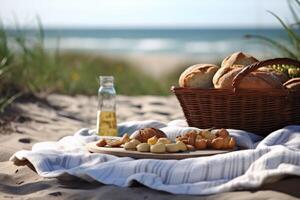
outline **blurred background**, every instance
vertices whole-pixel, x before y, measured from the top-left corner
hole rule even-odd
[[[299,60],[299,34],[299,21],[300,5],[298,0],[253,0],[249,1],[237,0],[203,0],[199,1],[189,0],[107,0],[0,0],[0,19],[1,23],[0,40],[0,56],[1,61],[0,80],[1,85],[0,90],[2,95],[10,98],[29,93],[36,94],[45,94],[56,92],[73,95],[78,94],[96,95],[98,86],[98,75],[115,75],[117,94],[132,95],[169,95],[170,85],[176,85],[179,74],[190,65],[198,63],[209,63],[220,64],[223,58],[237,51],[247,52],[260,59],[276,57],[291,57]]]

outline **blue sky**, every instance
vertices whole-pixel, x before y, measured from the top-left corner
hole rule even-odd
[[[36,16],[40,17],[42,22],[45,27],[170,27],[184,27],[188,26],[207,27],[255,27],[253,28],[281,26],[278,23],[266,10],[271,10],[288,21],[291,21],[286,0],[0,0],[0,18],[5,26],[13,26],[17,22],[22,26],[35,26],[36,22]]]

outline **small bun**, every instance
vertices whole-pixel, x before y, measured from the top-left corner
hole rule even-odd
[[[300,78],[293,78],[284,83],[284,86],[289,89],[292,90],[296,91],[300,91]]]
[[[212,82],[212,78],[219,68],[217,65],[211,64],[197,64],[192,66],[191,66],[184,71],[181,75],[179,79],[179,86],[182,87],[202,88],[212,88],[213,86]]]
[[[286,82],[288,80],[288,76],[285,73],[277,71],[270,66],[264,66],[266,67],[261,67],[257,70],[259,71],[272,73],[275,76],[280,80],[282,84]]]
[[[147,143],[148,139],[153,137],[156,136],[158,138],[167,138],[166,134],[160,130],[155,128],[143,128],[145,129],[140,129],[140,130],[133,133],[130,137],[130,139],[136,139],[140,141],[142,143]]]
[[[227,67],[242,66],[246,66],[252,64],[256,62],[258,62],[258,60],[252,56],[248,54],[241,52],[236,52],[231,55],[225,58],[222,62],[221,66],[222,68]]]

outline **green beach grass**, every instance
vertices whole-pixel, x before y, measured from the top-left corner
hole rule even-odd
[[[44,34],[41,25],[36,34],[35,42],[29,42],[20,29],[18,35],[13,39],[16,46],[13,51],[9,46],[8,37],[4,28],[0,28],[0,111],[17,97],[23,94],[46,94],[54,92],[72,95],[79,94],[92,95],[96,95],[99,85],[98,76],[103,75],[111,75],[115,77],[115,87],[118,94],[125,95],[170,95],[169,87],[166,82],[156,80],[131,64],[121,59],[104,57],[99,55],[91,55],[87,53],[71,52],[60,52],[58,48],[53,51],[47,51],[44,46]]]

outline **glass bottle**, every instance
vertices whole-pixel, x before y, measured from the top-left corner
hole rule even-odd
[[[114,80],[113,76],[100,76],[100,87],[98,91],[98,102],[97,123],[97,134],[103,136],[117,136],[117,132],[116,111],[116,92],[114,86]]]

